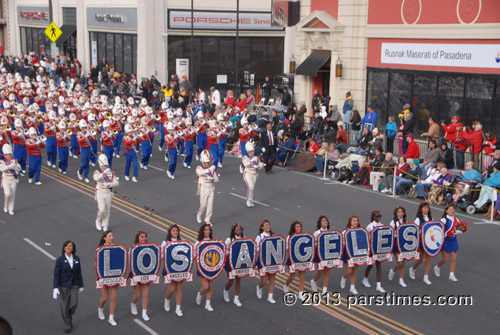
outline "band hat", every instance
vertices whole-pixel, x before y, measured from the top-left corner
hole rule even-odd
[[[245,148],[247,152],[254,151],[255,151],[255,150],[254,146],[252,142],[247,142],[245,146]]]
[[[100,154],[98,158],[98,162],[100,167],[105,166],[109,166],[108,158],[107,157],[105,154]]]
[[[33,135],[37,135],[36,129],[34,127],[30,127],[28,133],[30,136]]]
[[[6,143],[2,146],[2,150],[3,154],[12,154],[12,147],[11,145]]]
[[[209,163],[211,162],[210,158],[210,154],[207,150],[203,150],[201,153],[200,158],[201,162],[204,163]]]

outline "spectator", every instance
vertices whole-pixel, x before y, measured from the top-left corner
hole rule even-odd
[[[415,159],[413,158],[419,159],[420,157],[420,152],[418,144],[414,141],[414,134],[410,133],[406,135],[406,140],[408,143],[408,149],[405,156],[408,159]]]
[[[379,133],[378,128],[374,128],[372,131],[372,135],[373,137],[372,141],[369,142],[369,144],[373,149],[373,150],[380,147],[383,152],[383,138],[381,134]]]
[[[278,147],[277,150],[277,162],[279,166],[283,166],[285,161],[287,157],[291,156],[293,154],[293,150],[295,146],[294,141],[290,138],[289,134],[284,134],[283,139],[284,140],[279,141]]]
[[[422,199],[426,198],[425,197],[425,190],[429,188],[434,184],[435,184],[440,177],[444,174],[446,176],[448,172],[448,170],[444,167],[440,169],[439,168],[440,165],[438,165],[438,168],[432,169],[430,172],[428,177],[423,181],[421,181],[417,182],[417,198]]]
[[[464,168],[465,156],[465,152],[467,149],[467,143],[462,134],[462,123],[456,123],[456,128],[455,137],[453,142],[455,150],[456,167],[459,169],[463,169]]]
[[[433,167],[435,167],[440,158],[441,151],[438,147],[437,149],[437,144],[435,140],[430,140],[429,143],[429,147],[424,157],[424,160],[422,165],[423,171],[424,176],[427,176],[427,171]]]
[[[290,124],[290,131],[292,139],[295,139],[299,137],[302,131],[302,128],[303,124],[295,115],[292,116],[292,121]]]
[[[300,104],[300,106],[297,112],[296,111],[296,115],[298,119],[299,120],[300,120],[302,124],[305,124],[305,114],[307,113],[307,109],[305,105],[305,102],[301,101]]]
[[[282,97],[281,102],[283,106],[283,109],[284,111],[288,109],[288,106],[291,102],[291,97],[289,93],[288,94],[288,90],[286,87],[283,89],[283,93]]]
[[[480,172],[475,169],[474,168],[474,161],[470,161],[465,164],[465,171],[459,171],[462,176],[462,181],[467,182],[481,182],[483,181],[483,177],[480,173]]]
[[[340,121],[338,121],[337,126],[338,128],[336,136],[336,147],[339,151],[340,152],[345,152],[346,149],[347,151],[347,145],[348,135],[345,129],[344,128],[344,122]]]
[[[326,122],[324,126],[324,129],[323,136],[328,144],[333,143],[335,143],[337,134],[337,131],[330,122]]]
[[[233,92],[232,90],[228,90],[226,93],[226,98],[224,100],[224,104],[234,106],[236,106],[236,101],[234,97]]]
[[[353,131],[352,139],[353,145],[357,146],[359,142],[358,139],[359,132],[361,128],[359,124],[361,120],[360,113],[356,110],[352,110],[352,115],[350,121],[350,126]]]
[[[346,94],[346,96],[345,101],[343,107],[343,111],[344,117],[343,115],[344,129],[348,130],[350,125],[352,111],[353,109],[353,101],[350,90]]]
[[[211,90],[211,104],[217,106],[221,107],[221,99],[220,94],[217,88],[215,87],[211,87],[210,92]]]
[[[361,121],[359,121],[357,125],[367,127],[371,130],[377,126],[378,114],[377,116],[376,110],[375,112],[370,104],[367,108],[367,112]]]
[[[427,132],[422,134],[421,133],[421,137],[427,137],[427,140],[429,144],[430,140],[433,140],[437,142],[439,140],[440,130],[439,126],[435,121],[433,117],[429,117],[428,124],[429,122],[429,127]]]
[[[369,143],[373,139],[373,135],[367,127],[365,127],[357,149],[353,151],[354,154],[358,154],[362,155],[368,151]]]
[[[439,161],[444,163],[445,164],[447,168],[452,169],[454,166],[452,149],[450,149],[448,148],[446,143],[442,141],[441,145],[441,149]]]
[[[485,135],[485,139],[483,143],[484,151],[483,161],[483,165],[485,170],[490,166],[493,159],[493,154],[496,148],[497,139],[495,135],[491,132],[486,132]]]
[[[410,110],[410,106],[411,107],[409,103],[405,103],[405,105],[403,105],[403,109],[402,113],[398,114],[399,119],[400,119],[403,124],[406,119],[407,114],[411,112]]]
[[[236,107],[240,109],[240,111],[243,111],[246,107],[246,98],[247,98],[245,94],[241,92],[240,97],[236,105]]]
[[[459,120],[459,116],[454,116],[451,118],[451,122],[452,123],[447,126],[444,122],[445,121],[441,121],[441,126],[445,133],[445,138],[447,145],[451,148],[453,148],[453,144],[454,142],[457,124]]]
[[[319,145],[314,137],[312,137],[308,140],[306,140],[306,143],[308,143],[307,148],[307,150],[308,152],[317,153],[320,149]],[[328,146],[328,143],[327,144]]]
[[[403,154],[407,154],[406,153],[408,149],[409,142],[406,137],[410,134],[414,135],[413,134],[414,130],[414,126],[413,113],[412,113],[408,111],[404,115],[404,126],[402,131],[403,133]]]
[[[267,76],[265,77],[265,81],[262,85],[263,95],[265,99],[264,104],[265,105],[267,105],[271,96],[272,88],[273,85],[271,81],[269,76]]]
[[[500,163],[496,163],[493,167],[493,172],[486,180],[482,185],[480,193],[478,200],[473,203],[476,208],[481,208],[490,200],[492,200],[492,197],[496,189],[500,188]]]
[[[397,123],[396,125],[394,116],[389,116],[388,121],[386,125],[387,151],[393,153],[394,143],[394,139],[396,135],[397,129]]]
[[[338,106],[336,105],[330,105],[330,109],[328,113],[328,117],[330,118],[330,121],[336,124],[343,119],[338,109]]]
[[[409,168],[409,165],[404,157],[405,156],[400,156],[398,160],[398,163],[396,167],[396,186],[398,182],[398,181],[404,178]],[[392,173],[390,174],[385,174],[382,179],[382,186],[383,184],[384,188],[381,193],[391,193],[394,182],[394,174]],[[397,192],[397,187],[396,190]]]
[[[312,101],[312,105],[313,111],[314,113],[319,112],[320,112],[321,96],[318,89],[315,89],[313,93],[314,93]]]
[[[246,93],[247,91],[246,105],[249,111],[253,110],[254,108],[255,102],[255,98],[251,89],[247,89]]]
[[[320,142],[320,140],[324,133],[324,127],[326,123],[325,119],[318,114],[320,113],[315,113],[314,120],[314,135],[316,138],[317,142]]]
[[[327,165],[329,159],[330,161],[332,157],[334,160],[338,161],[339,155],[338,150],[336,153],[336,158],[334,158],[333,153],[332,151],[331,153],[330,147],[327,142],[322,142],[321,147],[317,153],[315,154],[316,174],[323,174],[324,171],[325,157],[327,158]],[[333,145],[334,150],[335,152],[335,145]]]
[[[372,185],[372,189],[377,192],[379,191],[380,181],[381,183],[383,177],[386,176],[391,176],[393,173],[393,169],[395,165],[395,163],[393,159],[393,154],[391,153],[386,153],[385,155],[385,159],[382,163],[381,166],[382,168],[378,171],[372,171],[370,174],[370,185]]]
[[[468,128],[468,126],[466,130],[462,130],[462,134],[463,138],[469,142],[469,149],[473,154],[473,158],[475,166],[479,167],[479,159],[482,149],[482,137],[483,139],[482,125],[478,121],[474,121],[472,126],[473,130]]]
[[[498,149],[494,152],[493,156],[493,160],[486,170],[483,172],[483,176],[485,177],[489,177],[493,172],[493,168],[499,161],[500,163],[500,150]]]

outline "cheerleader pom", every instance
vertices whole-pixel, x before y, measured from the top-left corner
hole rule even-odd
[[[468,225],[466,221],[459,221],[457,225],[456,230],[459,231],[463,233],[467,232],[469,230]]]

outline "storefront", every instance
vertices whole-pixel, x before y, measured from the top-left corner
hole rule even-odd
[[[235,83],[235,58],[238,63],[238,78],[240,84],[243,79],[244,70],[255,74],[255,84],[264,81],[266,75],[272,77],[283,72],[284,32],[283,28],[271,26],[271,12],[239,12],[239,32],[238,43],[236,47],[236,12],[196,11],[192,14],[194,18],[193,57],[193,73],[191,79],[195,87],[201,87],[206,90],[217,83],[217,78],[227,78],[223,82],[219,81],[220,87],[228,89],[233,88]],[[168,73],[176,73],[176,58],[191,58],[191,12],[186,10],[169,10],[168,63]]]
[[[20,52],[25,54],[30,51],[34,51],[41,55],[51,53],[50,41],[45,35],[44,31],[50,23],[49,18],[49,7],[37,7],[17,6],[17,19],[19,27],[20,39]]]
[[[137,73],[137,8],[107,8],[87,7],[87,26],[89,35],[90,47],[90,64],[96,66],[101,59],[115,68],[118,72],[133,73]]]

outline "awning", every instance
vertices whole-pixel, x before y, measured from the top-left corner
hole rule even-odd
[[[59,46],[63,44],[76,30],[76,25],[64,25],[60,28],[62,32],[62,35],[57,39],[56,44]]]
[[[331,52],[326,52],[314,51],[296,68],[296,74],[309,76],[316,77],[318,70],[331,58]]]

